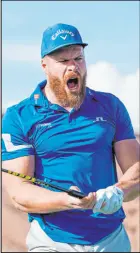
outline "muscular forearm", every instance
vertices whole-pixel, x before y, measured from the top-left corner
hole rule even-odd
[[[21,187],[21,189],[20,194],[17,194],[13,195],[12,199],[16,208],[22,211],[30,213],[46,213],[57,212],[72,209],[92,209],[93,206],[96,201],[95,193],[90,193],[85,197],[81,199],[70,196],[66,193],[62,192],[55,192],[27,183],[23,183]],[[73,188],[73,190],[77,190],[77,186],[72,186],[71,189]]]
[[[140,163],[138,162],[135,164],[127,170],[116,185],[118,187],[123,190],[124,194],[124,202],[127,202],[132,200],[139,196],[140,192],[140,184],[139,186],[140,180]]]
[[[16,208],[22,211],[29,213],[48,213],[52,212],[63,211],[69,209],[71,209],[66,205],[66,201],[68,197],[68,193],[58,192],[54,192],[44,188],[28,183],[24,183],[22,182],[18,190],[19,191],[14,192],[11,197],[13,203]]]

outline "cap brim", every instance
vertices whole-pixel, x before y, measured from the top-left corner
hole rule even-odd
[[[72,45],[80,45],[84,47],[85,47],[89,44],[85,43],[80,43],[76,42],[78,43],[69,43],[62,45],[59,46],[54,49],[53,49],[48,52],[43,54],[42,58],[46,56],[47,55],[48,55],[58,50],[58,49]]]

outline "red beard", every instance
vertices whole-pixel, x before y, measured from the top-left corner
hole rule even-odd
[[[86,73],[84,76],[82,79],[82,81],[78,74],[77,73],[71,72],[65,76],[64,81],[61,81],[58,77],[51,75],[49,75],[49,85],[51,89],[55,95],[59,104],[63,107],[77,108],[80,107],[81,103],[82,103],[85,96],[86,82]],[[66,91],[67,81],[69,79],[73,77],[79,78],[80,88],[78,91],[71,92],[70,90]]]

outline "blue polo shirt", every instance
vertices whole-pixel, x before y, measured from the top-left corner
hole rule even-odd
[[[86,194],[97,191],[98,189],[105,188],[114,184],[117,180],[113,146],[115,142],[127,139],[131,139],[135,138],[134,133],[129,115],[123,103],[115,96],[109,93],[99,92],[86,88],[86,95],[82,104],[78,110],[73,109],[70,113],[57,104],[51,104],[43,94],[41,89],[46,85],[46,80],[39,84],[33,94],[28,98],[18,104],[8,108],[3,118],[2,125],[2,160],[8,160],[25,156],[35,155],[35,176],[40,179],[68,189],[72,185],[78,186],[82,192]],[[114,231],[124,221],[125,213],[121,207],[118,211],[113,214],[107,215],[100,213],[93,214],[92,210],[81,210],[77,209],[46,214],[29,214],[29,221],[36,219],[42,228],[54,241],[87,245],[94,244]]]

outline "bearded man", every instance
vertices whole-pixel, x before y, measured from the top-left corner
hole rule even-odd
[[[57,186],[83,192],[86,197],[80,198],[71,196],[65,192],[60,191],[35,185],[23,179],[3,173],[3,182],[15,207],[20,210],[27,213],[31,224],[26,241],[28,252],[131,252],[130,242],[123,224],[125,214],[122,206],[123,202],[130,201],[136,198],[139,193],[139,145],[136,140],[129,115],[123,103],[113,94],[95,91],[86,87],[86,77],[87,73],[84,52],[87,43],[83,43],[81,36],[76,27],[65,24],[57,24],[46,29],[43,35],[41,49],[41,63],[46,79],[39,84],[31,96],[18,104],[9,108],[3,118],[2,150],[3,168],[36,177],[47,183],[52,183]],[[115,164],[115,156],[121,168],[123,175],[118,181]]]

